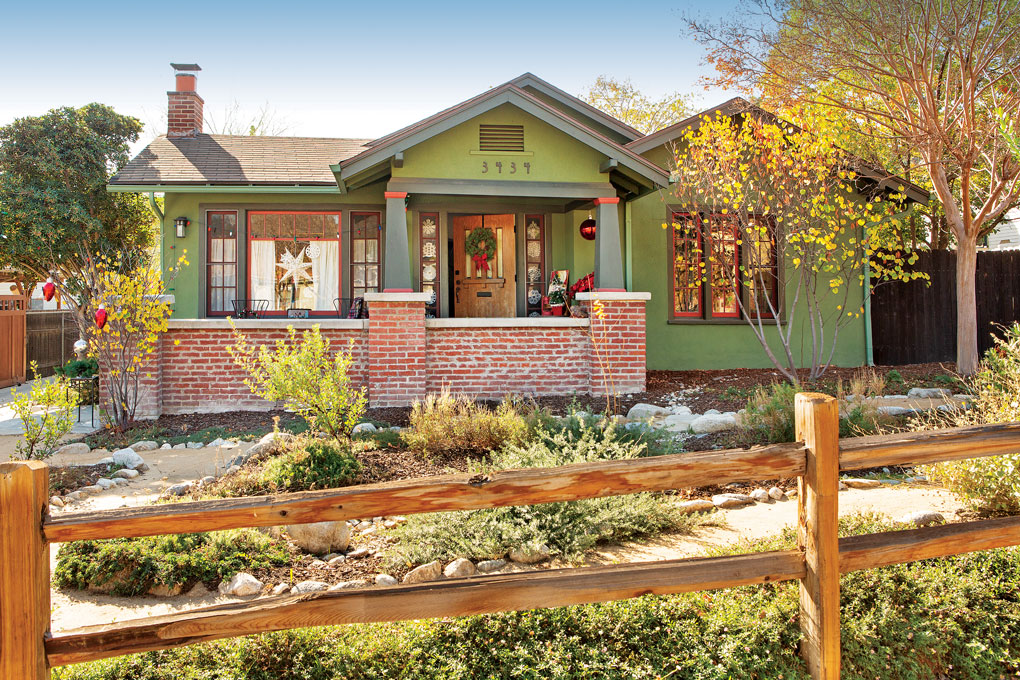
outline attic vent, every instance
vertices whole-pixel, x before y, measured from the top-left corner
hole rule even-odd
[[[480,124],[479,129],[479,151],[521,152],[525,150],[523,125],[492,125]]]

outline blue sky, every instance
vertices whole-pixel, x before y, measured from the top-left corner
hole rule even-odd
[[[703,50],[685,35],[684,15],[718,19],[736,10],[736,1],[563,2],[523,0],[504,2],[397,2],[233,3],[176,1],[171,3],[57,2],[19,3],[5,10],[5,39],[0,42],[0,57],[5,69],[0,107],[0,124],[58,106],[101,101],[146,123],[145,140],[163,131],[161,118],[172,83],[171,61],[200,63],[198,90],[214,117],[236,100],[242,110],[252,112],[268,102],[292,135],[377,137],[529,71],[576,95],[601,74],[630,79],[650,96],[672,91],[698,91],[706,108],[726,99],[727,92],[702,92],[696,81],[708,68],[701,64]]]

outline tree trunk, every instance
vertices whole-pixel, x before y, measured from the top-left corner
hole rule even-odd
[[[976,272],[977,256],[976,243],[972,238],[958,239],[956,265],[957,307],[957,371],[964,375],[972,375],[976,373],[978,366],[976,295]]]

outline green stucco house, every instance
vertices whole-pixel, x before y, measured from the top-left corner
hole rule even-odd
[[[764,367],[769,361],[736,306],[733,289],[678,283],[675,234],[661,226],[669,221],[670,143],[697,121],[697,117],[647,136],[529,73],[379,139],[230,136],[203,133],[203,101],[196,90],[196,65],[175,64],[175,89],[169,93],[168,129],[111,179],[110,191],[164,193],[160,253],[165,268],[186,249],[191,264],[174,283],[174,310],[141,411],[147,414],[267,407],[249,394],[224,349],[231,341],[228,316],[254,340],[281,338],[287,325],[319,328],[337,343],[350,344],[373,406],[402,405],[444,386],[479,397],[643,391],[646,369]],[[844,328],[835,363],[861,366],[866,360],[866,319]],[[736,116],[749,105],[733,99],[715,110]],[[774,263],[777,297],[788,263]],[[915,201],[928,198],[921,190],[898,178]],[[727,266],[740,267],[740,246],[734,243]],[[573,302],[575,315],[559,315],[565,295]]]

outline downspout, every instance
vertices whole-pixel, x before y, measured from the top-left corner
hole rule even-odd
[[[624,205],[625,214],[624,225],[624,262],[625,286],[628,291],[633,291],[632,268],[632,206],[629,200]]]

